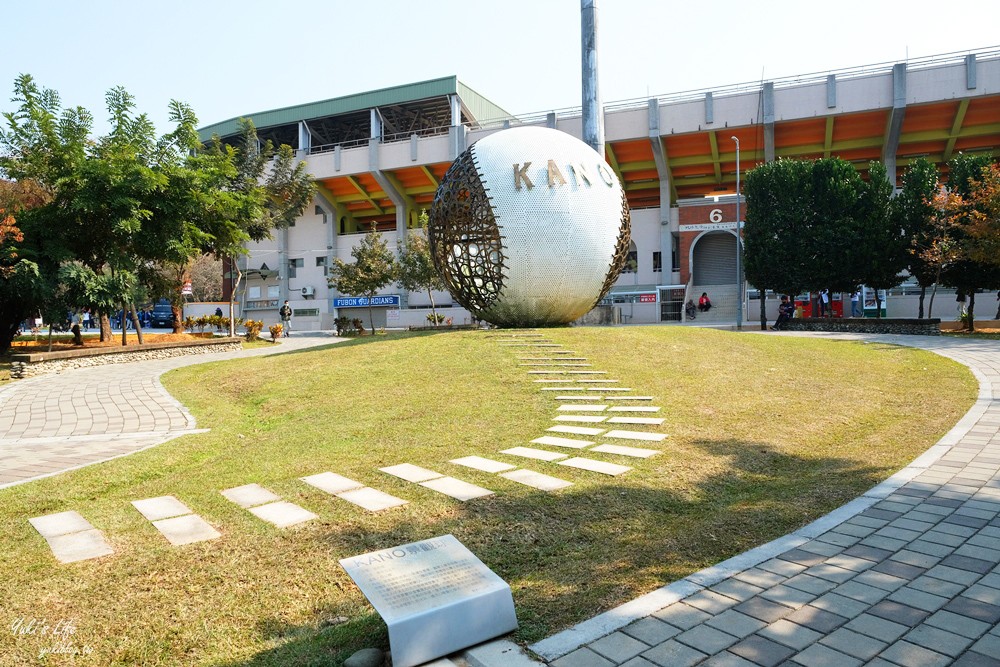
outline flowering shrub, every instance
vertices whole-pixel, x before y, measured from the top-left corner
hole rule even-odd
[[[244,322],[245,337],[248,342],[251,342],[259,339],[264,325],[263,321],[249,319]]]
[[[269,330],[272,340],[272,342],[276,342],[277,338],[282,336],[283,330],[283,324],[277,323],[270,326]]]

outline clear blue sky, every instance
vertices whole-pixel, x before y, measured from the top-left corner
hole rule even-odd
[[[106,130],[103,93],[112,86],[125,85],[163,133],[170,98],[190,102],[203,125],[259,111],[453,74],[480,93],[515,114],[580,105],[580,0],[512,0],[484,2],[473,0],[283,0],[171,0],[17,0],[4,6],[4,31],[0,61],[0,110],[10,112],[12,83],[19,73],[31,73],[40,84],[60,92],[64,106],[85,106],[98,118],[97,132]],[[666,0],[599,0],[600,84],[605,102],[681,91],[992,46],[1000,44],[1000,3],[996,0],[955,0],[951,2],[864,0],[792,0],[689,2]]]

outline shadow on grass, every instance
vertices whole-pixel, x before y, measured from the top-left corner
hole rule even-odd
[[[512,587],[521,627],[512,638],[523,643],[533,642],[642,594],[794,530],[843,504],[885,478],[888,473],[858,461],[832,457],[791,455],[765,443],[729,439],[696,441],[693,447],[719,463],[719,471],[690,484],[671,485],[670,469],[655,479],[639,470],[595,488],[579,484],[557,493],[505,494],[457,505],[455,515],[402,529],[397,525],[379,532],[350,529],[330,531],[316,537],[310,548],[348,555],[366,553],[374,543],[383,548],[451,532]],[[329,626],[329,620],[348,615],[346,603],[333,601],[317,609],[314,622],[293,627],[269,618],[257,624],[263,638],[284,642],[230,667],[339,665],[356,650],[373,646],[389,651],[385,625],[374,612]]]

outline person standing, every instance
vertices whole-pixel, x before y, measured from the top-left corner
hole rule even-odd
[[[826,317],[829,312],[829,290],[824,289],[819,292],[818,298],[820,314],[820,317]]]
[[[1000,291],[998,291],[997,296],[997,302],[998,304],[997,313],[994,319],[999,320],[1000,320]]]
[[[861,317],[862,315],[859,306],[860,295],[860,291],[856,289],[852,292],[851,297],[851,313],[852,317]]]
[[[966,313],[966,296],[964,291],[958,290],[956,297],[957,309],[957,313],[959,320],[965,319]]]
[[[289,337],[290,329],[290,325],[292,314],[292,309],[290,308],[288,300],[285,300],[283,305],[279,311],[279,313],[282,323],[283,337]]]

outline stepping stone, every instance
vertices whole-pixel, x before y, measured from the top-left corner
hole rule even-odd
[[[626,417],[612,417],[606,421],[609,423],[643,425],[661,425],[666,419],[662,418],[627,417]]]
[[[259,518],[272,524],[279,528],[284,528],[318,518],[317,515],[295,504],[284,501],[280,501],[249,508],[249,511]]]
[[[519,366],[536,367],[589,367],[593,364],[585,363],[520,363]]]
[[[221,535],[218,531],[199,516],[194,514],[187,515],[153,521],[153,525],[163,534],[170,543],[176,546],[219,538]]]
[[[559,387],[543,387],[539,389],[542,391],[583,391],[583,389],[571,386],[561,386]]]
[[[42,537],[49,538],[94,529],[92,524],[76,511],[67,511],[58,513],[31,518],[29,522]]]
[[[587,359],[583,357],[518,357],[518,361],[530,361],[534,362],[541,361],[547,361],[551,362],[556,361],[560,362],[567,361],[586,361]],[[537,364],[540,365],[554,365],[552,364]],[[522,365],[532,365],[530,364],[519,364]]]
[[[568,373],[568,371],[553,370],[549,371],[545,370],[531,370],[527,372],[530,374],[559,375],[563,375]],[[558,380],[561,382],[564,380]]]
[[[598,452],[640,458],[648,458],[659,453],[659,450],[646,449],[615,445],[603,444],[588,450],[592,452]]]
[[[566,381],[562,379],[536,379],[532,382],[539,383],[563,383]]]
[[[580,457],[575,457],[564,461],[559,461],[558,464],[612,476],[617,476],[633,469],[629,467]]]
[[[281,497],[255,483],[220,491],[223,496],[245,509],[281,500]]]
[[[562,405],[557,408],[560,411],[581,411],[598,412],[603,411],[609,407],[608,405],[592,404],[579,404],[575,405]]]
[[[579,379],[574,382],[581,383],[588,383],[592,384],[601,383],[618,383],[620,380],[606,379]]]
[[[363,484],[331,472],[325,472],[315,475],[299,478],[304,482],[314,487],[333,495],[337,495],[350,490],[363,488]]]
[[[429,481],[421,482],[420,486],[433,490],[453,498],[464,502],[473,499],[490,495],[494,495],[492,491],[458,479],[450,477],[440,477]]]
[[[587,391],[600,392],[625,392],[632,391],[632,388],[616,387],[586,387]]]
[[[574,439],[551,436],[543,436],[530,441],[534,444],[538,444],[578,449],[582,449],[588,446],[595,444],[594,442]]]
[[[660,442],[667,438],[667,434],[621,430],[613,430],[608,432],[601,437],[610,438],[614,438],[638,440],[653,441]]]
[[[565,454],[524,447],[516,447],[505,450],[500,453],[545,461],[555,461],[561,459],[566,458]]]
[[[584,395],[559,395],[555,396],[555,400],[580,400],[589,401],[599,397],[592,395]]]
[[[510,470],[516,467],[512,465],[477,456],[470,456],[451,460],[450,463],[456,464],[486,472],[495,473]]]
[[[599,423],[605,421],[607,417],[592,415],[560,415],[553,418],[555,421],[585,423]]]
[[[575,370],[573,371],[567,371],[568,374],[578,374],[582,375],[587,374],[585,375],[596,374],[607,374],[607,371],[597,371],[591,370],[589,371]]]
[[[347,491],[337,494],[337,497],[359,506],[367,510],[375,512],[407,504],[408,501],[398,498],[372,488],[366,487]]]
[[[525,469],[520,469],[514,471],[503,473],[499,476],[543,491],[553,491],[568,487],[574,483]]]
[[[29,522],[48,543],[56,559],[62,563],[68,563],[95,558],[113,553],[112,547],[107,543],[100,530],[95,529],[82,515],[75,511],[67,511],[59,513],[30,518]]]
[[[172,496],[162,496],[148,499],[132,501],[131,504],[148,520],[154,522],[158,520],[173,517],[192,514],[192,511],[183,503]]]
[[[660,411],[661,407],[650,407],[644,406],[640,407],[628,406],[612,406],[609,411],[614,412],[656,412]]]
[[[410,482],[419,483],[429,480],[444,477],[441,474],[412,464],[406,463],[379,469],[384,472]]]
[[[605,396],[603,400],[622,401],[629,401],[633,400],[642,401],[649,401],[653,400],[653,396]]]
[[[581,435],[599,435],[604,432],[604,429],[588,427],[568,426],[556,425],[545,430],[550,432],[565,433]]]

